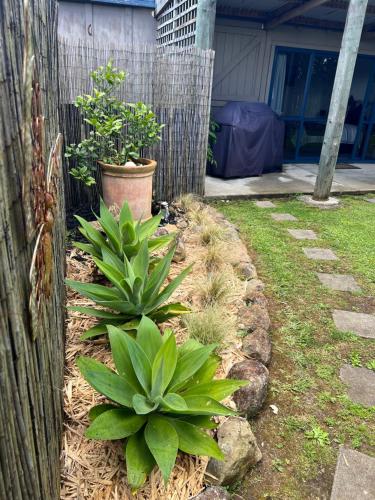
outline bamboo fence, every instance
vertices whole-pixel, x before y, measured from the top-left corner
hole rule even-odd
[[[54,500],[59,498],[60,464],[59,460],[62,430],[62,394],[64,355],[64,314],[65,212],[60,159],[61,141],[58,131],[57,52],[57,0],[1,0],[0,5],[0,393],[0,498],[10,500],[30,499],[35,500]]]
[[[160,47],[155,45],[141,45],[116,48],[87,46],[83,42],[75,44],[60,38],[59,48],[61,124],[66,144],[79,142],[88,131],[73,104],[75,97],[92,91],[90,72],[111,59],[115,66],[126,71],[127,78],[118,96],[127,102],[142,101],[150,105],[161,123],[165,124],[162,134],[162,141],[143,155],[157,159],[158,165],[154,181],[154,198],[159,201],[169,201],[182,194],[191,192],[200,195],[204,195],[204,185],[210,112],[210,106],[214,52],[210,50],[204,51],[197,48]],[[67,165],[64,161],[64,171],[68,212],[88,205],[97,206],[98,189],[88,189],[83,187],[69,175]]]

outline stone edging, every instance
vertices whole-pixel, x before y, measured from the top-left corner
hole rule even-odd
[[[247,251],[246,247],[240,238],[237,227],[231,223],[221,214],[210,207],[210,213],[218,224],[225,227],[230,236],[230,240],[236,247],[236,260],[231,262],[239,277],[246,282],[243,304],[238,310],[237,321],[237,328],[244,333],[241,352],[247,359],[234,364],[226,377],[249,380],[249,385],[238,390],[233,396],[233,400],[241,417],[229,417],[218,427],[217,438],[219,445],[225,452],[225,457],[222,462],[210,458],[206,472],[207,482],[211,485],[194,499],[199,500],[225,500],[231,498],[224,487],[242,480],[247,474],[250,468],[261,460],[262,455],[248,420],[258,414],[263,406],[266,399],[269,379],[269,373],[267,367],[271,358],[270,320],[268,312],[268,302],[263,292],[265,285],[257,276],[256,269]]]

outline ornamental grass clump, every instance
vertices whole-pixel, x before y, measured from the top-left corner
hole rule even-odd
[[[204,344],[216,343],[220,345],[226,338],[230,338],[234,332],[234,321],[223,312],[223,308],[215,305],[206,306],[202,311],[192,313],[183,318],[183,323],[187,330],[189,338],[194,339]]]
[[[215,223],[211,222],[203,225],[200,234],[200,242],[204,245],[209,245],[226,239],[226,232],[222,227]]]
[[[142,242],[138,252],[129,260],[125,252],[122,259],[106,246],[102,246],[102,258],[93,257],[94,262],[110,283],[109,286],[70,280],[66,280],[67,285],[85,297],[93,301],[103,309],[97,309],[93,307],[71,307],[70,309],[102,320],[83,334],[81,338],[83,340],[98,336],[107,333],[107,325],[114,325],[126,330],[134,329],[142,316],[144,315],[159,323],[163,322],[175,316],[189,312],[191,310],[180,303],[165,304],[176,289],[191,270],[192,264],[186,268],[166,286],[162,289],[163,284],[167,278],[175,250],[173,246],[161,260],[150,269],[150,257],[147,237]]]
[[[223,454],[215,440],[209,436],[205,430],[216,426],[210,417],[232,415],[236,413],[219,402],[249,382],[229,379],[213,380],[220,359],[212,353],[216,345],[205,346],[190,340],[177,348],[174,332],[167,330],[162,337],[157,327],[149,318],[143,317],[139,325],[135,339],[114,326],[108,326],[109,338],[116,372],[99,362],[87,357],[78,357],[77,364],[84,378],[93,388],[109,399],[111,403],[97,405],[90,410],[89,415],[91,422],[85,433],[86,437],[98,440],[125,440],[124,446],[128,483],[134,491],[142,485],[155,466],[159,467],[165,482],[169,479],[179,450],[186,453],[213,457],[219,460],[223,458]]]
[[[198,296],[203,306],[224,304],[231,291],[231,276],[228,272],[211,272],[202,278],[198,285],[197,290]]]
[[[223,246],[222,242],[217,241],[213,241],[212,243],[207,246],[207,250],[203,258],[203,261],[208,272],[215,272],[221,269],[225,262],[225,249]]]
[[[134,220],[132,213],[127,202],[125,202],[120,211],[118,221],[115,219],[102,200],[100,202],[100,216],[95,216],[98,222],[102,231],[97,230],[90,223],[80,216],[75,216],[80,224],[79,231],[88,241],[89,243],[75,242],[76,247],[88,253],[94,257],[103,258],[103,250],[113,253],[122,260],[125,254],[128,260],[135,256],[139,251],[143,241],[147,240],[148,247],[150,251],[156,251],[170,243],[174,238],[174,234],[168,234],[152,238],[162,219],[162,214],[159,214],[144,222]]]

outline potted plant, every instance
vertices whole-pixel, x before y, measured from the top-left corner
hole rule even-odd
[[[72,144],[66,148],[65,156],[74,162],[74,166],[70,169],[70,173],[76,178],[89,186],[95,184],[94,172],[98,165],[101,167],[103,198],[108,207],[115,205],[122,207],[125,200],[128,202],[133,214],[136,219],[148,219],[151,215],[152,187],[152,179],[156,166],[156,160],[142,158],[143,149],[151,146],[159,141],[162,125],[157,122],[155,115],[150,108],[142,102],[132,103],[125,103],[115,96],[126,77],[125,72],[114,68],[110,60],[106,66],[101,66],[90,74],[94,83],[92,95],[77,96],[74,104],[81,111],[85,121],[90,127],[89,136],[77,144]]]

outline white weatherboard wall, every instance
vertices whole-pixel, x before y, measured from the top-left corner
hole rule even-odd
[[[89,44],[97,46],[104,45],[107,47],[123,46],[127,44],[132,44],[155,43],[156,39],[156,22],[152,15],[152,9],[136,7],[105,5],[99,5],[84,3],[79,3],[67,2],[61,1],[59,6],[58,34],[72,42],[82,40]]]
[[[339,52],[342,33],[325,30],[318,30],[300,27],[284,26],[267,32],[260,29],[257,25],[245,22],[231,21],[219,18],[216,23],[214,44],[215,58],[212,98],[212,107],[219,107],[231,101],[267,102],[271,77],[275,47],[282,46],[334,51]],[[375,42],[371,41],[361,42],[360,53],[375,55]]]

